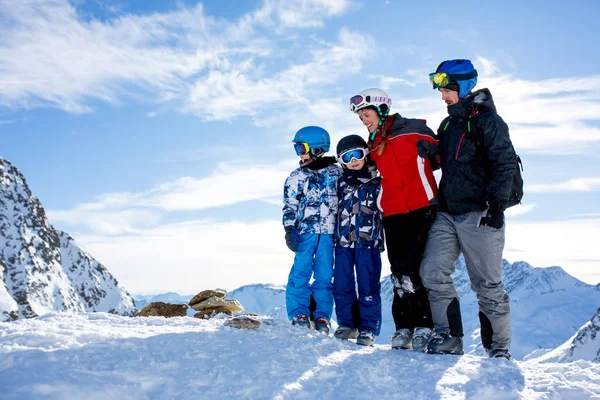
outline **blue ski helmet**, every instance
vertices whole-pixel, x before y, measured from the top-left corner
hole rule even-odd
[[[311,149],[320,148],[327,152],[330,148],[330,136],[328,132],[324,129],[320,127],[314,126],[307,126],[297,131],[294,137],[293,142],[306,142]]]
[[[447,73],[450,80],[450,83],[445,86],[438,86],[434,84],[434,89],[441,87],[447,87],[454,89],[452,84],[455,83],[458,85],[459,98],[464,99],[477,84],[477,78],[478,74],[471,61],[467,59],[457,59],[453,60],[447,60],[442,62],[438,67],[433,75],[439,73]]]

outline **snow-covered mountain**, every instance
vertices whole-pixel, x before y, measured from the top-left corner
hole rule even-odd
[[[133,299],[118,283],[108,270],[77,244],[73,238],[64,232],[57,230],[48,222],[45,211],[39,200],[32,194],[22,173],[7,160],[0,158],[0,321],[22,318],[29,318],[55,311],[99,311],[127,315],[132,314],[135,310]]]
[[[173,292],[163,293],[165,294],[153,295],[134,295],[133,297],[135,301],[136,307],[140,310],[144,308],[147,305],[153,302],[162,302],[174,304],[188,304],[189,300],[195,295],[181,295],[177,293]]]
[[[587,322],[600,303],[600,285],[595,286],[584,283],[571,276],[559,267],[543,268],[535,268],[524,262],[509,263],[505,259],[503,268],[506,291],[511,295],[512,321],[513,337],[511,351],[516,359],[522,359],[534,352],[530,358],[537,357],[560,346],[577,332],[579,328]],[[254,284],[241,287],[227,294],[227,298],[234,298],[241,302],[247,312],[266,315],[283,320],[287,320],[285,309],[285,286]],[[484,354],[480,343],[477,299],[470,286],[464,260],[462,256],[456,263],[455,283],[461,299],[461,306],[465,334],[464,341],[467,351],[476,354]],[[395,329],[391,313],[392,295],[392,285],[388,275],[382,281],[383,320],[381,333],[375,343],[386,344]],[[157,301],[156,295],[151,301]]]
[[[593,314],[600,304],[600,285],[589,285],[571,276],[560,267],[534,268],[525,262],[508,263],[505,259],[503,268],[505,287],[511,298],[511,320],[513,333],[511,351],[513,356],[520,359],[535,351],[537,355],[556,348],[570,338]],[[477,302],[476,297],[471,288],[462,257],[457,264],[457,289],[461,298],[461,306],[464,315],[463,320],[466,336],[472,331],[471,338],[465,337],[465,344],[477,351],[481,351]]]
[[[550,352],[534,360],[536,361],[545,362],[568,362],[580,360],[585,360],[600,363],[600,308],[597,309],[591,320],[586,323],[575,335],[562,345]]]
[[[254,313],[268,316],[279,319],[287,319],[285,304],[285,286],[281,286],[266,284],[249,284],[227,293],[226,298],[238,300],[243,306],[246,313]],[[174,304],[187,304],[194,295],[180,295],[177,293],[169,292],[164,294],[152,295],[135,295],[134,297],[137,308],[141,309],[152,302],[164,302]],[[187,315],[192,316],[198,311],[189,308]]]
[[[265,284],[254,284],[243,286],[227,294],[226,297],[238,300],[243,306],[246,312],[266,315],[283,320],[287,320],[287,316],[285,302],[285,286],[281,286]]]

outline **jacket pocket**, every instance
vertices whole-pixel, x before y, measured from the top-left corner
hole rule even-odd
[[[454,158],[457,162],[462,163],[473,163],[476,158],[476,143],[464,132],[461,136],[458,143],[455,154]]]

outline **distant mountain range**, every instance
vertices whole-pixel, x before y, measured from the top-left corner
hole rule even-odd
[[[79,246],[73,238],[66,233],[56,229],[48,222],[45,211],[39,200],[31,192],[22,173],[7,160],[0,158],[0,321],[28,318],[54,311],[76,311],[81,312],[100,311],[130,316],[135,310],[133,299],[118,283],[105,267]]]
[[[509,263],[505,259],[503,268],[506,289],[511,297],[513,340],[511,351],[516,359],[539,357],[555,349],[577,333],[580,328],[587,323],[590,327],[575,342],[575,348],[581,348],[580,343],[595,343],[587,346],[598,346],[598,340],[594,334],[599,325],[597,315],[595,324],[589,320],[600,304],[600,285],[590,285],[582,282],[571,276],[559,267],[543,268],[535,268],[524,262]],[[265,284],[254,284],[241,287],[227,294],[227,297],[239,300],[247,312],[268,315],[283,320],[287,319],[285,307],[285,287]],[[471,290],[464,260],[461,256],[456,264],[455,283],[460,296],[465,334],[464,341],[466,351],[477,354],[483,354],[479,333],[478,307],[476,297]],[[383,320],[382,331],[375,343],[387,344],[395,329],[391,313],[392,294],[392,283],[387,275],[382,281]],[[164,295],[136,297],[136,301],[141,307],[142,301],[164,301],[169,298],[174,302],[187,303],[192,296],[180,296],[174,293]],[[576,349],[572,353],[580,357]]]
[[[57,311],[95,312],[99,311],[131,316],[137,310],[134,300],[103,265],[77,244],[74,238],[50,225],[40,202],[31,192],[21,172],[8,161],[0,157],[0,321],[28,318]],[[559,267],[535,268],[524,262],[510,263],[505,260],[503,266],[505,287],[511,298],[513,340],[511,351],[516,358],[555,361],[582,359],[600,362],[600,317],[597,309],[600,304],[600,285],[589,285],[574,278]],[[248,313],[259,313],[287,321],[285,306],[285,287],[266,284],[255,284],[240,287],[226,296],[240,301]],[[455,283],[461,299],[465,337],[465,348],[472,353],[483,353],[480,342],[477,300],[471,289],[463,258],[456,263]],[[382,281],[383,321],[381,334],[375,342],[385,345],[395,330],[391,314],[392,285],[388,275]],[[151,301],[186,304],[194,294],[181,296],[175,292],[159,295],[136,296],[137,309],[141,309]],[[196,312],[190,309],[187,315],[192,316]]]

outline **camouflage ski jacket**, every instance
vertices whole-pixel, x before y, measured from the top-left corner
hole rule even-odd
[[[377,169],[373,167],[368,170],[354,171],[346,170],[340,179],[338,187],[339,206],[335,237],[336,246],[355,248],[374,248],[384,250],[384,237],[382,219],[382,213],[378,206],[378,200],[381,190],[381,178],[377,176]]]
[[[300,167],[292,172],[285,182],[284,191],[283,223],[284,227],[294,227],[298,234],[312,233],[317,234],[334,234],[336,217],[338,210],[338,201],[337,192],[338,180],[341,174],[341,168],[335,161],[334,157],[326,157],[317,161],[324,167],[313,170],[307,166]]]

